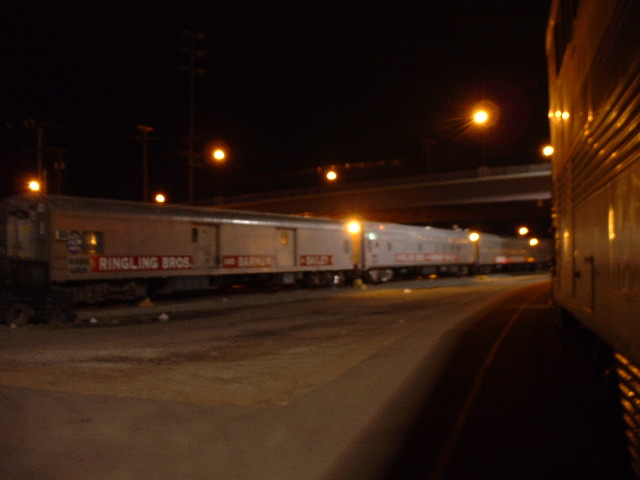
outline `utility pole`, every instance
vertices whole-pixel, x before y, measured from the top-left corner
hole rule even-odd
[[[154,131],[154,128],[146,125],[137,125],[136,128],[141,132],[142,136],[135,138],[140,141],[142,145],[143,151],[143,190],[142,201],[147,202],[149,198],[148,191],[148,143],[149,139],[148,134]]]
[[[62,178],[63,172],[66,168],[64,157],[68,150],[58,148],[54,149],[53,148],[49,150],[51,150],[54,154],[54,160],[53,164],[54,170],[56,174],[56,194],[61,196],[62,192]]]
[[[189,75],[189,105],[188,128],[188,187],[189,203],[193,203],[194,199],[194,169],[196,165],[195,142],[195,97],[196,77],[203,74],[205,70],[198,67],[198,60],[204,58],[207,53],[203,50],[199,49],[199,43],[206,39],[206,34],[190,31],[182,32],[189,37],[190,45],[189,49],[184,51],[189,54],[189,65],[186,69]]]

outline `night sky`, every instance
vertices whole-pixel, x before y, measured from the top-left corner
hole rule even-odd
[[[187,199],[187,139],[189,112],[189,31],[207,34],[196,46],[206,54],[198,58],[195,98],[196,151],[202,153],[207,145],[221,141],[228,150],[228,162],[222,167],[207,165],[196,168],[196,199],[318,184],[317,167],[361,163],[361,178],[385,178],[391,175],[445,171],[541,161],[538,149],[548,140],[544,34],[551,0],[455,1],[232,1],[224,2],[6,1],[0,6],[1,96],[1,158],[0,197],[18,190],[29,173],[36,171],[37,126],[42,126],[50,193],[57,189],[53,165],[55,152],[60,150],[66,164],[61,184],[63,194],[139,200],[142,194],[142,149],[135,126],[142,124],[154,127],[149,148],[149,175],[151,190],[164,190],[173,202]],[[470,109],[481,100],[491,100],[499,109],[499,118],[491,128],[481,132],[461,130]]]

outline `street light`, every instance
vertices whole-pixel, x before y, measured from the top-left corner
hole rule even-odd
[[[156,203],[160,203],[158,204],[164,203],[166,202],[166,198],[164,194],[160,193],[159,193],[155,195],[155,199]]]
[[[41,189],[41,185],[39,181],[35,180],[32,180],[28,182],[27,187],[30,191],[35,192],[39,192]]]
[[[544,156],[549,157],[554,154],[554,147],[550,145],[546,145],[548,146],[543,147],[542,152]]]
[[[482,109],[475,111],[473,115],[473,122],[476,124],[481,125],[486,123],[489,119],[489,115],[487,111]]]
[[[224,160],[226,155],[225,154],[224,150],[218,148],[214,150],[213,149],[211,156],[212,159],[217,163],[222,163]]]
[[[488,126],[492,126],[496,123],[499,116],[499,108],[493,101],[487,100],[483,100],[475,105],[475,106],[472,110],[470,123],[483,127]]]
[[[524,226],[522,227],[520,227],[518,231],[519,235],[524,236],[528,234],[529,232],[529,231],[528,227]]]
[[[336,180],[338,176],[337,177],[337,173],[333,170],[331,170],[327,172],[325,176],[327,180],[332,182]]]

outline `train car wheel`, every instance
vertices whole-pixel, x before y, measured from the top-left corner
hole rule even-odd
[[[7,323],[11,325],[25,325],[32,319],[34,315],[34,311],[32,307],[28,304],[18,302],[20,303],[15,303],[10,306],[7,311]]]

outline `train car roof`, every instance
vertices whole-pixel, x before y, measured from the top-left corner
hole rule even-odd
[[[186,205],[170,205],[106,199],[35,194],[25,194],[9,197],[2,202],[6,205],[14,204],[13,206],[23,205],[27,202],[32,205],[39,203],[54,211],[88,215],[99,213],[103,215],[126,215],[151,218],[169,218],[208,223],[233,223],[281,225],[295,226],[312,224],[329,227],[343,225],[345,221],[318,217],[307,217],[292,215],[231,210],[212,207],[198,207]]]

